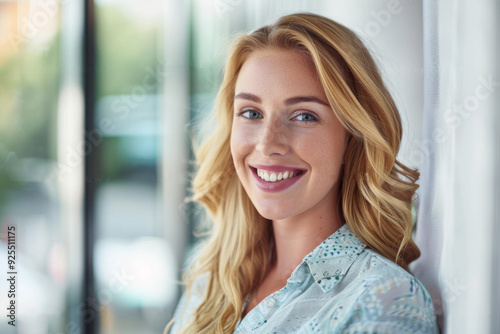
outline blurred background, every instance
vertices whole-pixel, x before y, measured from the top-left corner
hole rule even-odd
[[[5,309],[10,300],[7,295],[7,229],[15,225],[17,260],[16,327],[8,325],[5,310],[0,314],[0,333],[42,334],[55,333],[161,333],[172,314],[182,289],[178,282],[190,250],[196,241],[192,233],[199,221],[199,208],[184,200],[189,193],[189,179],[193,172],[191,137],[198,135],[198,126],[211,111],[221,78],[227,47],[236,33],[248,32],[290,13],[307,11],[327,16],[355,30],[371,50],[401,112],[405,135],[399,157],[402,162],[421,170],[416,238],[423,255],[411,268],[432,294],[445,333],[499,333],[500,319],[493,316],[500,307],[500,247],[496,241],[500,236],[500,182],[497,171],[500,163],[498,71],[499,5],[493,0],[473,4],[467,1],[365,0],[348,1],[152,0],[26,0],[0,2],[0,308]]]

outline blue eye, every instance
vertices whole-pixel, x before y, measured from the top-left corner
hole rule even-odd
[[[262,114],[254,109],[248,108],[244,108],[239,114],[239,116],[249,119],[259,119],[263,118]]]
[[[318,119],[314,114],[308,112],[304,112],[294,117],[297,121],[305,123],[315,122],[319,120]]]

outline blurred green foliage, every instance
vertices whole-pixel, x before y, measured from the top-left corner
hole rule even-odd
[[[20,168],[20,159],[29,157],[50,160],[56,159],[57,112],[58,94],[59,85],[60,41],[58,34],[42,50],[31,48],[24,44],[17,52],[3,52],[10,55],[0,66],[0,206],[0,210],[8,192],[18,188],[24,184],[13,176],[11,171]]]
[[[8,193],[23,186],[24,182],[17,179],[9,172],[18,167],[21,158],[36,158],[49,161],[57,161],[57,124],[62,55],[59,31],[54,37],[44,43],[43,47],[21,44],[19,50],[0,50],[9,55],[0,65],[0,211]],[[107,96],[132,94],[133,87],[141,84],[148,69],[154,71],[162,67],[159,61],[163,58],[156,56],[159,45],[158,25],[150,22],[141,22],[135,17],[116,6],[98,6],[96,11],[97,55],[97,64],[96,75],[97,79],[96,94],[97,99]],[[126,160],[120,152],[119,146],[116,142],[120,138],[104,138],[101,148],[101,164],[107,177],[117,177],[126,166]],[[151,81],[155,86],[151,89],[151,93],[156,93],[158,83]]]
[[[137,18],[130,15],[116,6],[98,6],[96,11],[97,53],[97,98],[111,95],[130,94],[133,87],[141,84],[148,68],[155,69],[160,65],[161,57],[157,57],[159,37],[157,25],[144,22],[137,22]],[[152,90],[156,91],[156,87]]]
[[[112,96],[118,99],[120,95],[134,95],[134,87],[142,87],[144,78],[150,78],[150,73],[162,70],[163,54],[158,54],[158,50],[162,50],[159,31],[159,27],[156,23],[146,22],[117,6],[107,6],[101,5],[96,8],[97,54],[97,99]],[[123,178],[131,166],[123,149],[124,145],[119,144],[123,137],[105,137],[100,148],[100,177],[111,181]],[[157,94],[159,83],[155,80],[148,80],[147,94]],[[131,113],[138,112],[138,109],[130,108]]]

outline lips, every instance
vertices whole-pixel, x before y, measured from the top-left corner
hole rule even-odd
[[[271,166],[258,165],[254,166],[249,166],[256,181],[256,185],[262,190],[269,192],[279,192],[287,189],[296,183],[307,171],[307,170],[297,168],[288,166]]]

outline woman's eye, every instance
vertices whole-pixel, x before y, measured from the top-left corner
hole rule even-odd
[[[306,123],[313,122],[317,121],[318,120],[316,116],[310,113],[302,113],[294,117],[297,121]]]
[[[262,114],[259,112],[253,109],[243,109],[240,113],[239,115],[245,118],[250,119],[258,119],[262,118]]]

